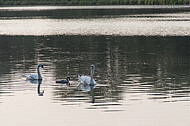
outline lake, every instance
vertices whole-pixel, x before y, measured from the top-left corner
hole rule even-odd
[[[116,125],[125,126],[127,125],[132,126],[190,126],[190,60],[190,6],[78,6],[24,6],[22,7],[0,7],[0,117],[1,124],[5,126],[32,126],[36,125],[45,126],[60,126],[64,125],[69,126],[84,126],[88,125],[93,126],[112,126]],[[91,64],[95,65],[94,78],[98,84],[93,87],[87,87],[79,84],[78,75],[90,75],[91,68]],[[37,65],[42,63],[45,67],[40,69],[43,79],[42,81],[32,81],[26,80],[25,74],[37,72]],[[68,75],[71,79],[70,84],[64,84],[56,83],[56,81],[65,79]]]

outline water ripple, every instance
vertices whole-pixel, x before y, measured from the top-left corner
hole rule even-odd
[[[163,36],[189,36],[190,34],[190,24],[189,17],[173,18],[146,18],[140,17],[142,18],[109,18],[87,19],[22,19],[0,20],[0,35],[33,35],[37,36],[52,35],[104,35],[127,36]]]

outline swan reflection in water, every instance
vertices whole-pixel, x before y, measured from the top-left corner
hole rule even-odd
[[[90,92],[91,90],[92,102],[93,103],[95,103],[94,92],[94,88],[95,90],[96,85],[92,84],[88,84],[80,83],[78,86],[78,90],[80,90],[84,92]]]
[[[38,96],[43,96],[44,92],[44,90],[42,91],[40,91],[40,87],[42,83],[42,80],[26,80],[28,81],[32,84],[38,84],[37,90]]]

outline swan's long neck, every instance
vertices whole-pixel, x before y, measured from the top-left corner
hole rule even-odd
[[[39,65],[37,69],[38,75],[38,79],[42,79],[40,72],[40,67]]]
[[[94,69],[92,67],[91,72],[91,83],[92,85],[94,74]]]

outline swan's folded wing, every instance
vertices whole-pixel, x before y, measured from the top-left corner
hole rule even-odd
[[[86,76],[85,81],[83,81],[87,84],[90,84],[91,78],[92,77]]]
[[[80,76],[78,74],[78,79],[80,83],[86,84],[90,84],[91,78],[92,77],[84,75]],[[93,78],[93,83],[95,86],[96,82]]]
[[[78,79],[80,83],[84,83],[86,76],[85,75],[79,76],[78,74]]]
[[[33,80],[34,79],[38,79],[38,74],[34,73],[30,73],[32,74],[28,74],[24,75],[26,76],[26,79]]]
[[[93,84],[96,85],[96,82],[93,78]]]
[[[78,78],[79,82],[85,84],[83,83],[89,84],[90,83],[89,79],[90,80],[89,78],[91,77],[85,75],[79,76],[78,74]]]
[[[82,80],[79,74],[78,76],[78,81],[81,82]]]
[[[32,74],[25,74],[26,79],[31,79],[30,75]]]

